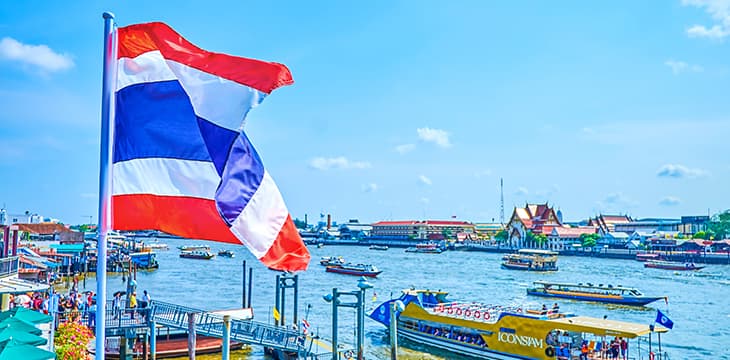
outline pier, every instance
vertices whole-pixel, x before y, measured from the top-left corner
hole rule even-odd
[[[277,326],[251,320],[233,318],[223,312],[209,311],[155,300],[146,308],[132,310],[125,306],[115,314],[111,301],[107,301],[105,326],[105,337],[121,337],[119,353],[123,356],[132,354],[128,349],[132,349],[134,339],[141,337],[145,339],[145,354],[149,347],[150,359],[155,359],[156,337],[161,327],[187,332],[190,336],[190,329],[197,335],[223,339],[226,335],[225,322],[229,321],[230,336],[227,341],[250,345],[258,345],[289,359],[331,359],[333,350],[332,342],[317,336],[313,337],[298,331],[288,329],[283,326]],[[338,353],[352,352],[354,348],[338,346]],[[85,322],[90,314],[76,312]],[[66,319],[63,314],[55,313],[56,317],[62,321]]]

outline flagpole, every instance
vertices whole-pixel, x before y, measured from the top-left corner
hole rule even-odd
[[[113,130],[112,121],[114,104],[113,93],[114,78],[116,66],[116,50],[114,16],[111,12],[103,12],[104,24],[104,43],[102,101],[99,182],[99,200],[97,254],[96,276],[97,280],[97,303],[95,337],[96,335],[95,360],[105,360],[105,329],[106,307],[106,282],[107,248],[106,244],[107,232],[112,228],[111,197],[111,153],[110,144],[113,137]]]

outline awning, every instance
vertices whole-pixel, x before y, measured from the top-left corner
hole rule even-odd
[[[565,330],[577,332],[583,332],[590,333],[601,336],[619,336],[629,338],[633,338],[649,334],[651,331],[648,325],[643,324],[596,318],[581,316],[577,316],[546,320],[550,322],[556,323],[555,327]],[[669,329],[657,325],[653,331],[659,333],[667,332]]]
[[[0,294],[22,294],[30,292],[44,292],[49,289],[49,285],[19,279],[17,275],[11,275],[11,276],[0,278]]]

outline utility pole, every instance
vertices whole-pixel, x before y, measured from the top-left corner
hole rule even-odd
[[[500,224],[504,226],[505,220],[504,215],[504,202],[503,183],[503,178],[500,178]]]

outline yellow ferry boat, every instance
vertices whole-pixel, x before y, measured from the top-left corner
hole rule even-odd
[[[400,298],[387,301],[374,310],[369,317],[389,327],[391,302],[402,301],[405,305],[404,310],[396,313],[398,336],[411,342],[436,348],[459,355],[482,359],[577,359],[584,343],[591,356],[599,345],[616,338],[622,338],[629,342],[630,358],[647,358],[649,353],[647,337],[652,331],[648,325],[621,321],[595,318],[551,311],[547,314],[518,307],[454,302],[446,301],[446,291],[405,290]],[[653,332],[662,333],[668,330],[658,325]]]

